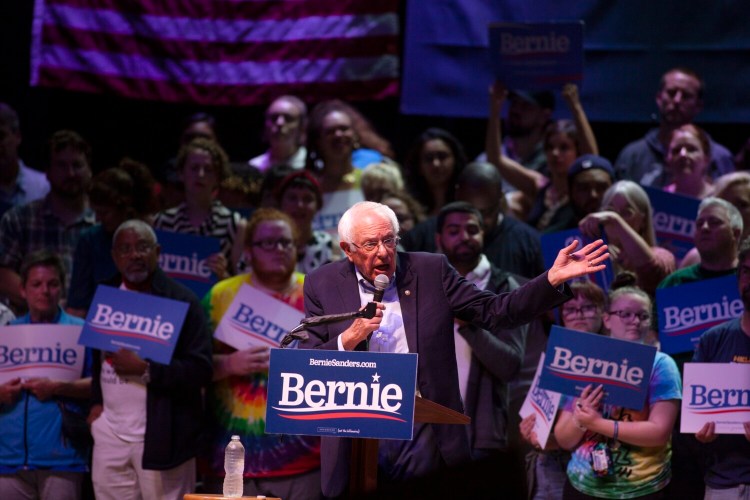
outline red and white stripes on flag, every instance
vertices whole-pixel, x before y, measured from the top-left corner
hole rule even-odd
[[[249,105],[267,103],[270,98],[283,94],[294,94],[311,101],[335,97],[349,100],[382,98],[397,94],[399,72],[398,21],[398,0],[36,0],[33,31],[31,84],[86,92],[111,93],[130,98],[196,103],[204,105]]]

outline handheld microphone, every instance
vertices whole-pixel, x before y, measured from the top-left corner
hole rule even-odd
[[[385,291],[389,285],[389,278],[383,274],[379,274],[375,279],[373,284],[376,289],[373,296],[373,302],[382,302]]]

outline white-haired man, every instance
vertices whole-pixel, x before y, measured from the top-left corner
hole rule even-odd
[[[563,249],[550,270],[511,293],[498,295],[479,289],[459,275],[443,255],[397,252],[399,224],[395,215],[387,206],[371,202],[360,202],[351,207],[341,218],[338,228],[341,248],[348,258],[320,268],[310,274],[304,284],[306,316],[340,313],[358,309],[373,299],[373,283],[378,275],[385,275],[391,281],[374,317],[370,319],[359,318],[349,325],[340,323],[309,328],[310,338],[299,347],[339,350],[375,350],[391,352],[419,352],[417,388],[424,398],[462,412],[453,336],[454,317],[489,330],[520,325],[571,297],[564,281],[601,269],[609,254],[600,240],[576,251],[576,243]],[[416,424],[412,441],[387,440],[380,443],[380,462],[382,477],[389,481],[400,481],[429,474],[445,466],[457,465],[469,459],[470,449],[466,432],[461,426]],[[321,474],[324,495],[336,497],[344,493],[348,476],[350,444],[346,439],[323,438],[321,449]],[[368,337],[376,330],[378,334],[366,343]]]

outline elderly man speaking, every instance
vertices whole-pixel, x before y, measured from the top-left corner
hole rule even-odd
[[[370,202],[362,202],[354,205],[343,215],[338,226],[340,245],[348,259],[321,267],[309,275],[304,286],[306,315],[313,316],[342,313],[358,309],[373,299],[375,278],[383,274],[390,282],[373,319],[358,318],[351,324],[336,323],[309,328],[310,338],[299,347],[347,350],[374,350],[398,353],[419,353],[417,388],[423,397],[460,412],[462,407],[458,383],[453,333],[454,317],[491,331],[521,325],[572,297],[564,282],[605,268],[603,263],[610,257],[600,239],[576,252],[577,242],[560,251],[551,269],[511,293],[497,295],[477,288],[460,276],[443,255],[420,253],[397,252],[399,226],[395,214],[386,205]],[[456,465],[469,460],[470,450],[466,432],[460,426],[416,424],[413,441],[381,441],[379,453],[380,476],[387,481],[400,481],[432,473],[443,467]],[[347,485],[350,441],[338,438],[323,438],[321,448],[322,489],[326,496],[336,497],[344,493]]]

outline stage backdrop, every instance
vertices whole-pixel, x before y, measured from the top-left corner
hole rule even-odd
[[[632,0],[617,2],[598,0],[432,0],[425,2],[407,1],[403,81],[401,110],[408,114],[484,117],[487,111],[487,88],[493,78],[488,53],[488,24],[494,22],[584,21],[584,77],[581,97],[591,121],[650,121],[656,109],[653,99],[662,71],[674,66],[689,66],[702,74],[707,83],[706,107],[699,121],[712,122],[750,122],[750,67],[747,63],[750,53],[750,10],[744,0],[707,1],[695,0],[687,3],[682,0]],[[558,109],[564,106],[558,95]]]

